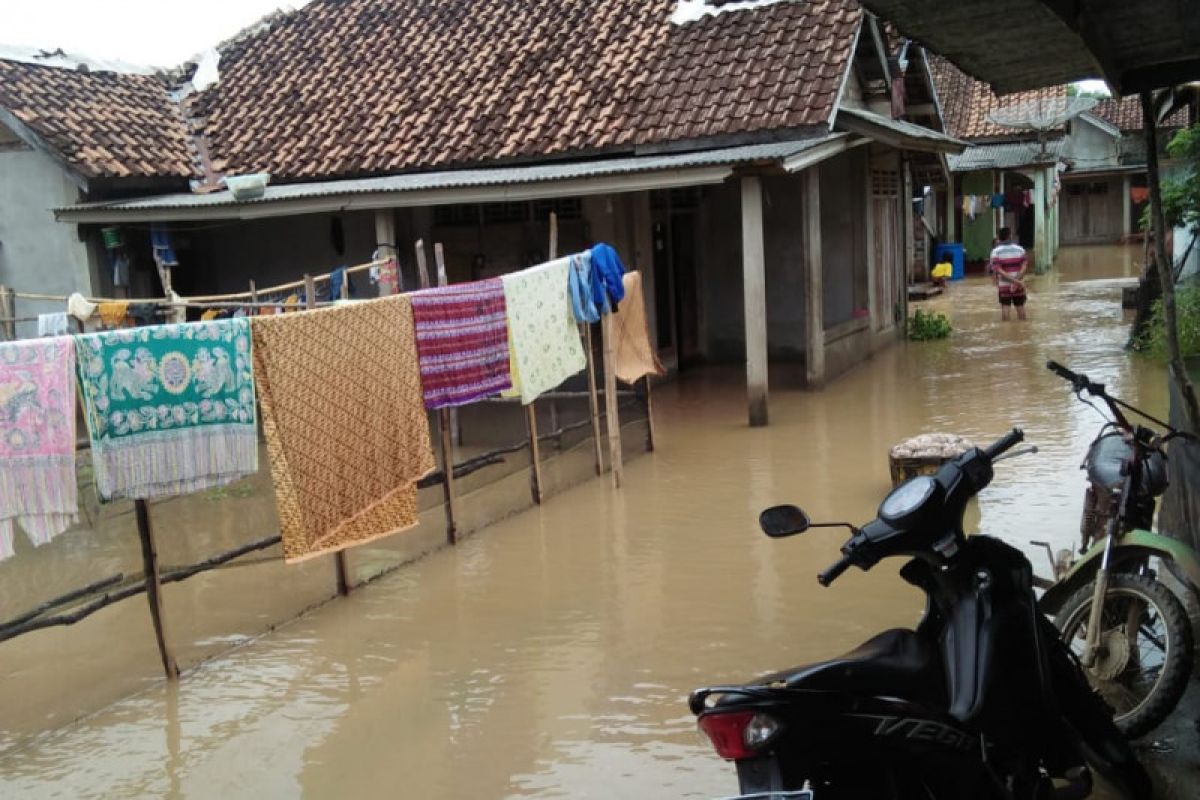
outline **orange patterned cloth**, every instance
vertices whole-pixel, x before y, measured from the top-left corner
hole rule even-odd
[[[625,296],[617,311],[612,317],[615,350],[614,367],[615,375],[624,382],[631,384],[645,375],[664,375],[665,370],[657,357],[650,339],[640,272],[626,272],[622,277]]]
[[[420,383],[411,300],[400,295],[351,305],[252,319],[254,366],[281,527],[285,560],[290,564],[363,543],[410,528],[417,523],[416,481],[435,468]]]

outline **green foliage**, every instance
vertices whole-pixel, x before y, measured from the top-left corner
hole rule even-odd
[[[1168,227],[1185,227],[1194,231],[1200,231],[1200,123],[1176,133],[1166,147],[1167,152],[1171,158],[1181,162],[1182,169],[1176,177],[1162,180],[1161,188],[1164,214]],[[1143,231],[1152,228],[1150,215],[1151,209],[1148,204],[1142,214],[1140,224]]]
[[[1176,307],[1181,353],[1184,358],[1200,355],[1200,284],[1192,284],[1178,287],[1176,294]],[[1166,339],[1162,300],[1155,301],[1148,324],[1144,328],[1135,345],[1136,349],[1162,362],[1167,362],[1169,355]]]
[[[945,314],[939,313],[928,313],[918,308],[913,315],[908,318],[908,339],[915,341],[924,341],[945,338],[949,336],[952,330],[951,322]]]
[[[1087,97],[1101,99],[1107,99],[1112,96],[1106,91],[1089,89],[1085,88],[1078,84],[1069,84],[1066,88],[1066,93],[1068,97]]]

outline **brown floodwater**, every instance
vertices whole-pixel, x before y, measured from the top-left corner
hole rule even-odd
[[[1100,419],[1041,366],[1050,357],[1108,382],[1115,393],[1160,414],[1166,403],[1164,370],[1123,352],[1128,323],[1120,308],[1121,287],[1135,277],[1135,249],[1064,248],[1055,274],[1032,279],[1028,323],[1001,323],[990,284],[970,278],[924,306],[951,314],[955,330],[948,341],[896,345],[820,392],[773,390],[770,428],[747,429],[740,371],[715,369],[688,374],[655,390],[658,451],[626,463],[626,488],[614,493],[606,480],[590,480],[409,565],[189,671],[176,687],[155,680],[143,600],[127,601],[142,617],[112,626],[114,634],[139,630],[137,641],[111,640],[103,652],[66,651],[69,635],[23,637],[0,649],[0,797],[267,797],[561,798],[717,797],[737,790],[732,771],[699,736],[684,701],[688,690],[834,655],[883,628],[917,622],[920,596],[896,578],[897,563],[849,573],[829,590],[816,585],[815,573],[834,559],[840,539],[836,530],[771,542],[757,532],[756,513],[770,503],[797,502],[815,518],[866,521],[889,486],[886,450],[902,438],[926,431],[954,431],[984,442],[1019,424],[1042,452],[1003,464],[969,520],[980,529],[1027,548],[1039,573],[1048,571],[1044,554],[1027,540],[1075,541],[1083,487],[1078,462]],[[278,568],[209,593],[195,603],[269,616],[282,597],[327,592],[327,584],[300,591],[307,574]],[[105,670],[132,663],[131,650],[142,665],[129,695],[70,725],[87,686],[115,679]],[[207,511],[222,530],[247,523],[240,497],[214,499]]]

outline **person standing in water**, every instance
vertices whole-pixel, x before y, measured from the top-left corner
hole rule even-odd
[[[1001,305],[1002,319],[1006,321],[1010,319],[1010,309],[1015,306],[1020,320],[1027,320],[1025,305],[1027,298],[1026,288],[1023,281],[1028,269],[1028,261],[1025,249],[1011,240],[1011,229],[1003,226],[999,232],[999,241],[992,251],[990,257],[990,266],[998,291],[999,301]]]

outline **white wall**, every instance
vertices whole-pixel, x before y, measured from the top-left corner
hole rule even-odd
[[[76,203],[79,198],[78,190],[58,165],[45,154],[5,139],[0,144],[0,283],[19,291],[65,295],[77,291],[87,294],[93,291],[87,248],[79,239],[76,226],[55,222],[51,209]],[[17,317],[35,316],[39,313],[66,310],[64,304],[16,300]],[[17,331],[19,336],[36,335],[36,323],[20,323]]]

